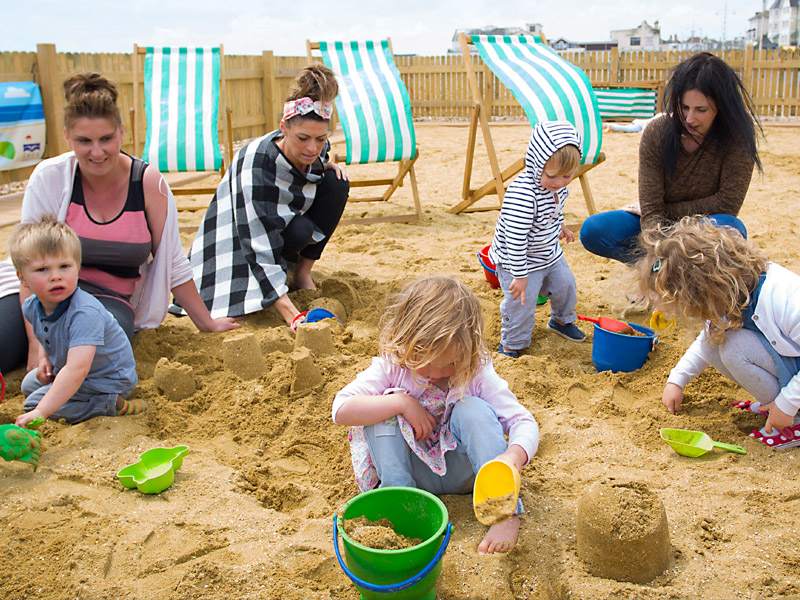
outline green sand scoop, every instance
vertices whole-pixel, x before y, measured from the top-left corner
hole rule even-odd
[[[741,454],[746,454],[746,451],[741,446],[713,441],[707,434],[699,431],[676,429],[660,428],[660,437],[670,445],[678,454],[689,457],[698,457],[703,455],[715,447],[721,449]]]

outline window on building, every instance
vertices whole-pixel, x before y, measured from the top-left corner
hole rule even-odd
[[[633,46],[640,46],[641,44],[641,38],[639,37],[631,37],[630,40],[630,45]]]

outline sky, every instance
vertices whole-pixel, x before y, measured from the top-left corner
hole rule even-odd
[[[676,34],[680,40],[693,35],[730,39],[745,35],[749,18],[762,9],[762,0],[348,0],[238,0],[229,3],[218,0],[83,0],[77,3],[60,0],[0,0],[0,51],[36,51],[36,43],[54,43],[58,52],[130,52],[133,45],[212,46],[223,42],[225,54],[257,54],[270,49],[277,55],[305,56],[305,40],[355,40],[391,38],[395,54],[441,55],[447,52],[455,29],[489,26],[522,27],[527,23],[541,23],[548,39],[564,38],[575,41],[608,41],[610,30],[635,28],[643,21],[660,23],[662,39]]]

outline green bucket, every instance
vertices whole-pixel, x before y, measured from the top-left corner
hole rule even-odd
[[[449,542],[452,526],[448,521],[448,512],[442,501],[428,491],[407,487],[384,487],[365,492],[348,501],[337,514],[344,520],[363,516],[373,522],[385,517],[391,522],[396,533],[409,537],[424,539],[421,544],[400,550],[383,550],[366,547],[350,538],[344,531],[340,530],[344,548],[344,562],[339,551],[338,538],[337,515],[334,516],[333,542],[336,555],[341,567],[365,600],[436,600],[435,584],[441,571],[441,560]]]

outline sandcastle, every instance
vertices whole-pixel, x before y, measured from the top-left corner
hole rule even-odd
[[[609,479],[594,484],[586,490],[579,501],[577,531],[578,555],[586,564],[593,575],[606,578],[642,584],[649,582],[670,566],[672,552],[666,512],[661,499],[642,482]]]
[[[225,368],[234,373],[241,378],[247,380],[256,378],[266,374],[268,369],[259,344],[254,335],[248,333],[231,336],[223,341],[223,359]]]
[[[178,401],[188,397],[196,392],[196,383],[190,366],[177,362],[171,362],[165,357],[161,357],[157,363],[154,372],[153,378],[155,387],[164,394],[165,394],[170,401]]]

